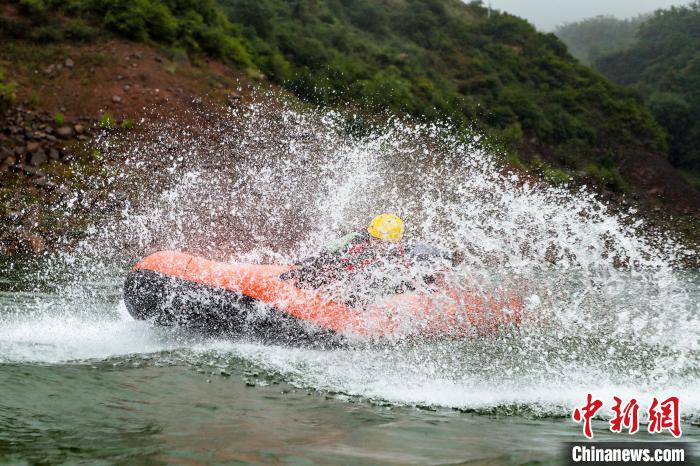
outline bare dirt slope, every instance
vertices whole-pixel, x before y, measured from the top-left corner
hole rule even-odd
[[[143,117],[167,119],[184,125],[192,123],[197,109],[204,105],[234,105],[251,99],[251,85],[269,87],[266,83],[253,83],[241,72],[217,62],[202,61],[192,65],[185,56],[170,57],[159,49],[145,44],[114,40],[77,46],[66,44],[45,46],[17,41],[0,47],[0,64],[9,80],[17,84],[15,107],[0,119],[0,220],[5,226],[0,232],[0,252],[40,251],[49,248],[72,227],[62,224],[59,217],[46,214],[42,209],[64,195],[63,182],[74,175],[72,164],[100,164],[89,156],[89,141],[105,128],[115,131],[137,131]]]

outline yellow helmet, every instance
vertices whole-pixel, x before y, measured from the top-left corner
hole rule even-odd
[[[398,242],[402,239],[404,231],[404,223],[398,216],[391,214],[380,214],[373,219],[367,229],[370,235],[376,238],[392,242]]]

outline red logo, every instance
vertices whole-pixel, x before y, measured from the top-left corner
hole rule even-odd
[[[639,406],[636,399],[632,399],[622,408],[622,400],[618,397],[614,395],[615,404],[612,409],[615,415],[609,422],[611,432],[620,433],[623,427],[628,429],[630,435],[635,434],[639,429],[639,420],[638,416]]]
[[[602,401],[593,399],[590,393],[587,396],[587,402],[585,406],[575,408],[572,414],[572,418],[576,423],[584,422],[583,431],[584,435],[589,439],[593,438],[591,423],[592,418],[603,405]]]
[[[680,423],[680,405],[679,398],[674,395],[660,402],[654,397],[648,410],[648,433],[662,433],[665,429],[675,437],[679,438],[682,434]],[[635,398],[630,399],[626,404],[620,397],[613,396],[614,403],[611,408],[613,415],[609,422],[610,432],[621,433],[625,428],[631,436],[638,432],[640,423],[639,410],[640,406]],[[593,398],[593,394],[588,393],[585,406],[575,407],[572,413],[572,419],[577,423],[583,423],[583,435],[589,439],[593,439],[592,426],[592,419],[603,406],[603,401]]]
[[[682,433],[680,426],[680,420],[679,397],[671,396],[660,403],[655,396],[648,411],[649,418],[648,433],[660,433],[664,430],[668,430],[674,437],[679,438]]]

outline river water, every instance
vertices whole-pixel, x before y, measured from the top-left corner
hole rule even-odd
[[[97,143],[100,153],[111,161],[101,173],[86,175],[60,208],[68,221],[88,217],[88,235],[62,252],[35,258],[14,258],[0,262],[0,461],[15,463],[97,463],[444,464],[492,464],[561,463],[561,442],[583,440],[582,429],[569,418],[574,407],[583,405],[589,392],[606,403],[594,423],[595,440],[631,438],[608,430],[612,397],[637,398],[644,412],[653,397],[679,396],[684,442],[700,442],[700,274],[676,267],[689,252],[667,233],[647,228],[631,211],[614,213],[584,188],[554,188],[506,170],[471,137],[455,136],[448,128],[390,121],[384,127],[360,131],[343,115],[279,108],[256,105],[230,111],[227,118],[207,116],[207,130],[173,127],[164,122],[138,140],[122,140],[110,134]],[[159,249],[180,249],[227,261],[290,262],[318,251],[319,243],[365,222],[376,211],[395,211],[408,221],[407,240],[463,250],[466,261],[445,278],[468,283],[488,293],[517,290],[526,303],[526,317],[519,331],[496,337],[420,343],[396,341],[387,346],[321,350],[201,336],[184,329],[160,328],[130,318],[121,297],[124,275],[139,257]],[[672,435],[639,433],[632,440],[670,440]]]

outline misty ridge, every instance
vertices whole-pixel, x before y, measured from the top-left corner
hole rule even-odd
[[[625,86],[637,95],[652,112],[655,118],[667,132],[670,143],[668,158],[673,165],[681,169],[686,179],[697,187],[700,180],[700,127],[693,115],[697,115],[700,108],[700,69],[691,65],[698,60],[700,45],[700,3],[694,2],[688,5],[665,9],[623,20],[608,16],[601,16],[557,27],[556,33],[567,45],[572,55],[593,67],[615,82]]]

